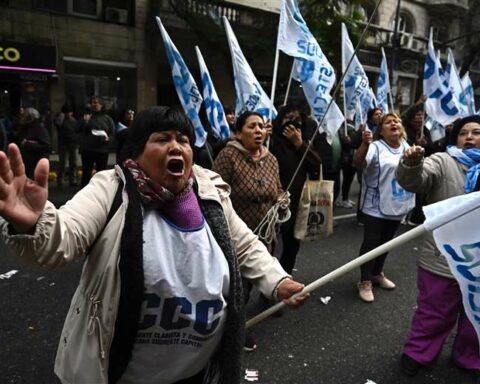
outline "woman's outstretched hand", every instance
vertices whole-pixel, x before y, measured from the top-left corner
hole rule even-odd
[[[17,233],[31,233],[35,226],[45,206],[48,196],[48,185],[49,163],[48,159],[41,159],[36,166],[34,173],[34,181],[26,178],[25,167],[19,148],[14,144],[10,144],[8,148],[10,156],[8,158],[5,153],[0,151],[0,215],[11,224]]]

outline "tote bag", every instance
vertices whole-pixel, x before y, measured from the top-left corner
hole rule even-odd
[[[327,180],[323,180],[322,168],[320,168],[320,180],[309,180],[308,175],[303,188],[298,208],[294,231],[294,236],[297,240],[304,241],[315,240],[326,237],[333,233],[333,197],[334,181]]]

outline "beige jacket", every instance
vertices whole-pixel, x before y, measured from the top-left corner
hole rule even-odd
[[[396,176],[399,183],[402,187],[409,191],[425,195],[427,204],[431,204],[440,201],[456,196],[464,194],[464,187],[467,167],[458,162],[446,153],[436,153],[424,159],[418,166],[407,166],[401,159],[396,171]],[[436,246],[431,232],[424,235],[424,240],[419,261],[419,266],[435,274],[449,278],[453,278],[446,259],[440,252]]]
[[[121,169],[98,172],[86,187],[79,192],[64,206],[57,210],[49,201],[38,222],[33,235],[10,235],[7,223],[1,218],[0,230],[5,242],[19,257],[48,268],[57,268],[76,258],[88,256],[83,269],[81,279],[71,303],[62,332],[55,363],[55,372],[64,384],[108,384],[108,358],[114,331],[120,294],[119,256],[121,235],[128,201],[124,190],[122,204],[102,232],[119,183],[119,179],[124,177]],[[232,207],[229,195],[229,186],[214,172],[195,166],[193,170],[198,184],[198,195],[200,199],[217,201],[221,204],[228,224],[234,249],[236,250],[242,275],[251,280],[264,295],[271,298],[278,282],[288,276],[275,258],[270,255],[265,247],[238,217]],[[98,236],[94,248],[88,249]]]

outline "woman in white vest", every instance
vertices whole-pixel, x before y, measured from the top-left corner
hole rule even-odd
[[[409,146],[406,141],[406,133],[400,118],[395,113],[387,113],[381,120],[380,129],[373,134],[367,128],[362,135],[362,143],[356,152],[354,160],[356,166],[363,168],[363,187],[360,203],[364,224],[364,236],[360,251],[361,255],[385,243],[393,238],[401,222],[409,211],[414,205],[414,194],[408,192],[399,185],[395,177],[395,170],[404,152]],[[384,275],[383,268],[387,254],[385,253],[361,266],[361,278],[358,284],[359,296],[364,302],[372,303],[374,299],[372,284],[379,285],[381,289],[391,290],[395,288],[395,284]]]

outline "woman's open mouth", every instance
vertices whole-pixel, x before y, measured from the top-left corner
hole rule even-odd
[[[184,161],[180,159],[172,159],[168,161],[167,165],[167,169],[169,173],[175,176],[183,176],[184,174]]]
[[[465,142],[463,146],[463,149],[468,149],[475,148],[475,145],[474,144],[469,142]]]

